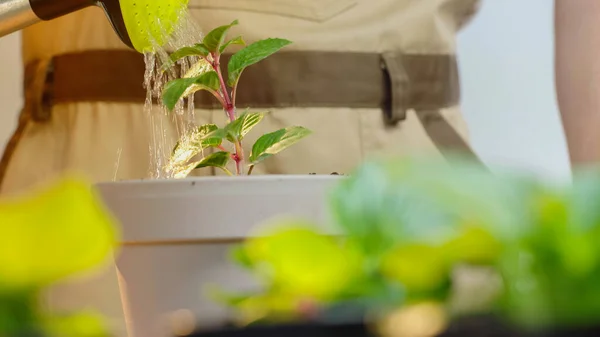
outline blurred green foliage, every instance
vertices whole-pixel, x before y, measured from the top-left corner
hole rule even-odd
[[[368,162],[334,188],[329,199],[331,213],[342,234],[339,238],[326,237],[316,230],[316,225],[299,221],[282,221],[261,231],[235,251],[236,260],[262,281],[264,292],[230,297],[228,303],[236,307],[246,323],[258,320],[289,319],[321,319],[335,316],[335,310],[342,308],[361,317],[377,312],[426,301],[448,302],[452,289],[452,275],[456,267],[463,264],[495,268],[503,283],[497,305],[490,309],[520,325],[529,327],[583,325],[598,322],[600,316],[600,171],[576,172],[572,184],[552,185],[524,172],[504,171],[491,172],[472,162],[456,156],[449,163],[438,160],[410,158]]]
[[[13,199],[0,200],[0,337],[105,337],[107,333],[100,318],[92,313],[79,313],[61,316],[48,314],[40,307],[42,290],[73,275],[98,268],[108,261],[116,245],[118,235],[115,223],[89,185],[83,180],[75,178],[66,178],[38,191]]]

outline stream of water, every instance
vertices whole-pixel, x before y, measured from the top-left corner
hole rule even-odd
[[[169,164],[169,159],[176,142],[181,138],[185,139],[196,127],[193,99],[187,99],[185,103],[181,102],[177,105],[173,112],[169,112],[160,99],[163,87],[168,81],[175,79],[186,73],[199,59],[195,57],[188,57],[178,61],[178,67],[172,67],[166,71],[162,71],[161,67],[168,61],[169,53],[185,46],[190,46],[199,42],[202,38],[201,30],[188,12],[184,11],[180,15],[179,24],[175,28],[168,41],[163,46],[154,44],[154,52],[144,54],[146,69],[144,80],[144,86],[147,92],[144,111],[148,118],[149,127],[151,131],[151,140],[149,146],[149,177],[155,179],[176,177],[177,173]]]

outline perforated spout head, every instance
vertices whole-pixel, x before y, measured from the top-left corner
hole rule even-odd
[[[123,42],[141,53],[152,51],[158,46],[164,45],[168,38],[174,31],[178,24],[182,14],[188,6],[188,0],[104,0],[96,3],[103,7],[115,31],[119,36]]]

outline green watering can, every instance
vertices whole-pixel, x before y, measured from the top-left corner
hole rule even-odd
[[[112,26],[117,34],[126,45],[142,53],[152,51],[154,46],[162,46],[175,28],[182,12],[187,6],[188,0],[0,0],[0,37],[24,28],[40,21],[51,20],[56,18],[90,6],[98,6],[103,8]]]

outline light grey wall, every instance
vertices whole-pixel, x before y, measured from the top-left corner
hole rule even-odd
[[[569,175],[567,154],[554,96],[553,68],[553,53],[552,0],[484,0],[481,10],[474,20],[459,36],[459,56],[462,76],[464,112],[471,131],[473,145],[485,162],[489,163],[522,167],[552,177],[565,177]],[[18,33],[0,39],[0,149],[2,149],[15,123],[17,114],[22,104],[21,91],[22,71],[20,61],[20,43]]]
[[[459,53],[463,91],[463,106],[466,118],[470,126],[473,145],[485,162],[526,168],[554,178],[568,177],[570,173],[568,156],[555,98],[554,83],[553,0],[483,0],[481,11],[459,36]]]

